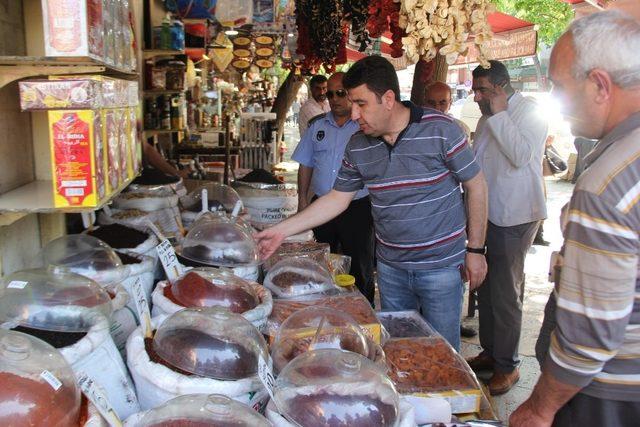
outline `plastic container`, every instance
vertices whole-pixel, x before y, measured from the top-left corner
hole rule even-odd
[[[281,325],[274,342],[271,346],[274,371],[279,373],[292,360],[301,354],[312,350],[329,348],[346,350],[368,357],[370,352],[370,342],[357,323],[348,315],[333,309],[324,307],[308,307],[293,314]]]
[[[236,380],[256,376],[258,367],[258,358],[267,359],[267,347],[264,339],[256,328],[241,316],[220,308],[194,308],[182,310],[170,316],[160,326],[153,337],[153,349],[160,358],[172,366],[186,372],[204,377],[222,380]]]
[[[350,427],[397,426],[399,422],[399,397],[392,382],[387,378],[379,367],[366,358],[358,354],[342,350],[332,349],[322,349],[308,352],[299,356],[287,365],[277,378],[274,389],[274,401],[282,415],[296,425],[307,426],[325,425]]]
[[[428,337],[438,336],[438,334],[426,320],[415,310],[408,310],[404,311],[388,311],[376,312],[376,315],[392,338]]]
[[[41,256],[45,267],[53,268],[53,272],[73,272],[91,278],[102,286],[113,286],[123,281],[129,274],[128,268],[123,264],[114,250],[102,241],[92,236],[81,234],[62,236],[50,242],[42,249]]]
[[[265,261],[263,267],[265,271],[269,271],[275,264],[284,259],[288,259],[293,257],[304,258],[308,258],[318,263],[327,269],[329,268],[330,250],[330,245],[326,243],[321,243],[313,241],[303,242],[287,242],[285,241],[271,257]]]
[[[327,269],[312,259],[295,257],[283,259],[274,265],[269,271],[264,280],[264,286],[270,289],[275,296],[281,298],[291,298],[329,292],[339,293],[341,290],[334,282]]]
[[[108,319],[112,316],[113,304],[111,298],[104,288],[88,278],[73,273],[59,272],[55,273],[53,268],[20,271],[2,279],[0,290],[0,323],[42,339],[57,348],[76,373],[88,374],[104,391],[109,401],[120,418],[125,418],[131,414],[139,411],[138,401],[126,368],[110,334],[110,323]]]
[[[219,394],[191,394],[172,399],[163,405],[141,414],[135,422],[129,420],[124,424],[139,427],[178,426],[183,425],[209,427],[229,426],[238,427],[268,427],[272,425],[261,415],[248,406]]]
[[[298,208],[297,189],[297,185],[293,184],[273,184],[253,183],[236,181],[232,184],[240,196],[251,218],[251,225],[257,229],[262,230],[274,225],[295,214]]]
[[[185,307],[223,307],[234,313],[242,313],[256,307],[259,303],[259,299],[249,283],[227,271],[208,268],[197,268],[187,272],[172,284],[170,288],[171,294],[176,301]]]
[[[199,213],[202,209],[202,194],[205,189],[207,193],[207,200],[208,210],[223,210],[227,213],[231,213],[234,209],[237,202],[241,201],[237,192],[231,186],[213,182],[209,182],[200,186],[195,189],[181,200],[182,204],[187,211]]]
[[[207,220],[196,222],[184,239],[181,250],[177,254],[188,262],[195,262],[195,266],[223,266],[227,267],[256,266],[261,263],[257,246],[250,232],[226,217],[218,216]]]
[[[239,314],[248,320],[262,332],[265,328],[267,319],[272,310],[273,304],[271,293],[268,289],[254,282],[247,282],[233,274],[232,270],[224,269],[198,268],[189,271],[193,272],[201,269],[214,271],[225,276],[225,281],[227,276],[232,276],[233,282],[238,281],[246,283],[252,294],[256,296],[258,300],[258,305]],[[152,313],[153,317],[172,314],[187,307],[175,299],[172,290],[172,286],[169,282],[161,281],[157,285],[152,295],[153,308]],[[186,300],[199,303],[215,305],[220,298],[212,299],[205,295],[205,298],[194,301],[191,297]],[[186,284],[181,282],[181,286]],[[187,291],[191,294],[191,289]],[[206,287],[202,290],[207,291]]]
[[[152,345],[149,339],[146,340],[139,327],[130,336],[127,343],[127,364],[134,379],[141,408],[145,410],[154,408],[178,396],[197,393],[213,393],[222,394],[256,409],[263,410],[269,398],[267,393],[258,377],[254,376],[233,381],[220,380],[182,373],[160,362],[157,357],[151,355]],[[152,319],[152,328],[158,328],[166,318],[161,316]]]
[[[1,280],[0,295],[0,322],[31,329],[61,333],[86,333],[90,326],[86,321],[86,313],[96,313],[108,319],[112,314],[113,310],[111,298],[105,289],[89,278],[70,272],[56,272],[52,268],[45,269],[44,268],[19,271],[6,277]],[[78,314],[72,315],[74,309]],[[70,310],[59,310],[64,307]]]
[[[27,334],[0,329],[0,399],[0,426],[57,425],[78,425],[80,413],[80,394],[72,369],[59,352],[49,344]]]

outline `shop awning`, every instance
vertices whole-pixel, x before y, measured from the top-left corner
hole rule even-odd
[[[501,12],[494,12],[488,16],[488,21],[493,31],[496,36],[490,44],[490,50],[494,53],[493,58],[500,60],[531,56],[536,53],[537,45],[537,33],[532,23]],[[380,48],[382,55],[390,59],[391,49],[389,45],[391,42],[391,34],[386,31],[381,39]],[[455,65],[460,65],[477,62],[478,52],[472,44],[466,57],[460,57]],[[367,55],[359,52],[352,46],[347,45],[347,57],[349,61],[356,61]]]
[[[519,58],[532,56],[536,54],[538,41],[537,32],[533,23],[515,17],[501,12],[496,12],[488,16],[488,21],[494,33],[494,38],[489,42],[488,47],[489,52],[492,59],[503,60]],[[454,65],[464,65],[478,62],[478,52],[475,45],[471,44],[466,56],[460,56]]]

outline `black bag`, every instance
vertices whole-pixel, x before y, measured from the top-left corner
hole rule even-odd
[[[555,174],[563,172],[567,170],[567,166],[566,162],[562,159],[557,151],[551,146],[545,148],[544,159],[546,160],[551,171]]]

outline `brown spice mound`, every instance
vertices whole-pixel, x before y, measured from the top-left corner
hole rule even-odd
[[[105,225],[89,232],[88,234],[101,240],[113,248],[122,249],[134,248],[145,242],[150,237],[145,233],[140,231],[120,224],[111,224],[109,225]]]

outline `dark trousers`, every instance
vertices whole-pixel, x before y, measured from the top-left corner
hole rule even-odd
[[[364,197],[350,203],[349,207],[341,214],[327,223],[313,229],[316,240],[330,245],[332,253],[340,253],[352,257],[350,273],[356,280],[356,285],[360,291],[373,306],[375,289],[374,280],[374,242],[373,221],[371,213],[371,205],[369,197]]]
[[[601,399],[578,393],[557,412],[552,427],[603,427],[607,426],[616,427],[634,427],[640,425],[640,402],[620,401]]]
[[[488,272],[484,282],[478,290],[479,322],[479,339],[484,352],[495,359],[495,370],[501,372],[512,372],[519,364],[518,350],[521,330],[525,277],[524,272],[524,262],[527,253],[532,244],[539,222],[535,221],[530,223],[507,227],[500,227],[489,222],[487,230],[487,258]]]

